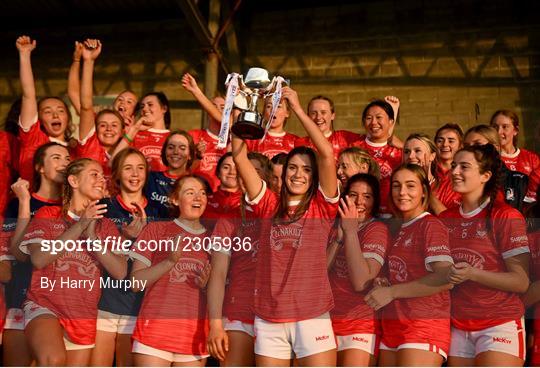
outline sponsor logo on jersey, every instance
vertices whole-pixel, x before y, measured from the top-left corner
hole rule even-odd
[[[285,225],[280,225],[272,226],[270,244],[273,250],[280,251],[284,246],[288,245],[294,248],[298,249],[300,246],[300,240],[302,236],[303,230],[302,224],[298,223],[293,223]]]
[[[315,341],[324,341],[329,339],[329,335],[322,335],[324,336],[319,336],[315,337]]]
[[[57,260],[55,264],[55,271],[64,272],[68,272],[73,266],[78,274],[85,277],[90,278],[95,278],[98,268],[97,266],[88,255],[83,252],[69,252],[62,257]]]
[[[391,278],[396,280],[399,282],[403,282],[407,281],[408,275],[406,262],[401,258],[397,256],[389,256],[388,262]]]
[[[143,155],[147,157],[147,159],[151,157],[160,157],[161,155],[161,148],[153,146],[145,146],[147,147],[143,147],[139,150],[143,153]]]
[[[528,238],[526,235],[521,235],[523,236],[511,237],[510,239],[511,243],[516,243],[527,242]]]
[[[483,265],[486,259],[478,252],[468,248],[453,248],[452,251],[452,256],[456,262],[465,262],[474,267],[481,269],[483,269]]]
[[[169,282],[174,283],[183,283],[187,281],[189,275],[193,275],[191,276],[197,275],[200,270],[204,268],[204,262],[198,259],[183,257],[180,261],[176,263],[172,270],[169,273]]]
[[[370,342],[369,341],[363,337],[361,337],[353,336],[352,338],[352,342],[353,341],[364,343],[366,344]]]

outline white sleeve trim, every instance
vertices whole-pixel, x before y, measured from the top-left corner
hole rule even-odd
[[[262,187],[260,192],[253,200],[249,200],[247,192],[245,196],[245,197],[247,204],[252,205],[257,205],[262,199],[267,190],[267,185],[265,181],[263,179],[262,182]]]
[[[524,202],[528,203],[532,203],[536,202],[536,199],[532,197],[528,196],[525,196],[523,200]]]
[[[95,127],[92,127],[91,129],[84,139],[78,139],[78,143],[83,146],[86,145],[87,141],[95,134]]]
[[[141,262],[148,267],[150,267],[152,264],[150,260],[144,256],[139,253],[132,251],[128,252],[128,253],[131,259],[140,261]]]
[[[19,114],[18,124],[22,131],[26,133],[30,131],[34,124],[36,124],[38,120],[38,115],[36,114],[32,121],[33,121],[32,124],[30,124],[28,128],[24,128],[22,124],[21,117]]]
[[[10,255],[3,255],[5,256],[0,256],[0,261],[9,261],[16,260],[16,258],[14,256]]]
[[[373,259],[380,263],[382,265],[380,266],[384,266],[384,259],[379,254],[372,252],[364,252],[363,254],[364,258],[369,259]]]
[[[35,239],[30,239],[22,241],[19,245],[19,248],[21,252],[27,255],[30,255],[28,248],[28,245],[37,243],[41,244],[41,242],[45,239],[39,238],[33,238]]]
[[[530,250],[528,246],[522,246],[524,247],[520,247],[509,250],[503,253],[502,254],[503,259],[507,259],[512,257],[518,255],[526,253],[530,253]]]
[[[425,260],[425,267],[427,271],[432,272],[433,272],[433,270],[430,264],[434,262],[450,262],[451,264],[455,264],[451,256],[447,255],[440,255],[438,256],[434,256],[426,257]]]
[[[323,191],[319,183],[318,191],[319,190],[326,202],[333,204],[338,203],[340,198],[340,189],[339,184],[338,182],[337,189],[337,195],[334,197],[327,197]]]

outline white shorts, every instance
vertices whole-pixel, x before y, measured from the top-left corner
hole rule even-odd
[[[99,331],[112,332],[120,334],[126,334],[131,335],[134,330],[137,318],[136,316],[120,315],[100,310],[98,310],[97,329]]]
[[[24,322],[25,327],[35,318],[41,315],[51,315],[57,317],[55,313],[51,311],[47,308],[41,306],[31,301],[26,301],[23,307],[25,321]],[[95,347],[95,344],[85,345],[77,344],[70,341],[64,332],[63,338],[66,350],[76,350],[91,349]]]
[[[7,312],[5,322],[4,329],[15,330],[24,330],[25,324],[25,320],[24,313],[23,309],[17,308],[10,308]]]
[[[247,334],[252,337],[255,337],[254,329],[254,325],[237,320],[230,320],[226,318],[224,318],[224,330],[227,331],[238,331],[243,332]]]
[[[466,358],[474,358],[479,354],[488,351],[495,351],[509,354],[525,361],[525,338],[524,319],[522,318],[517,320],[505,323],[492,327],[477,331],[466,331],[451,327],[451,341],[450,356]]]
[[[136,340],[133,340],[132,352],[135,353],[153,356],[166,360],[170,362],[175,362],[184,363],[198,361],[203,359],[209,357],[209,355],[201,355],[203,356],[195,355],[191,355],[175,353],[162,350],[151,347],[140,342]]]
[[[294,322],[276,323],[267,321],[255,316],[254,328],[256,338],[255,343],[255,354],[280,359],[302,358],[337,348],[332,326],[331,320],[328,312],[316,318]]]
[[[337,350],[340,351],[351,349],[355,349],[364,351],[374,356],[378,343],[378,338],[376,334],[363,334],[359,333],[357,334],[346,335],[342,336],[336,335],[337,346]]]
[[[386,350],[396,352],[403,349],[414,349],[426,351],[430,351],[438,354],[442,356],[446,360],[448,355],[446,351],[436,345],[427,343],[406,343],[402,344],[395,348],[387,347],[382,341],[379,346],[379,350]]]

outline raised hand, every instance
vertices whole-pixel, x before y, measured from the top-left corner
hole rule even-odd
[[[92,201],[87,204],[83,212],[79,221],[84,228],[88,227],[90,223],[96,220],[104,217],[104,215],[107,211],[107,204],[99,204],[98,200]]]
[[[394,96],[385,96],[384,100],[392,106],[394,113],[394,121],[398,120],[397,119],[398,114],[400,105],[400,101],[398,97]]]
[[[85,60],[96,60],[99,55],[100,55],[102,47],[100,40],[94,39],[86,39],[83,44],[82,57]]]
[[[361,219],[360,219],[354,202],[348,195],[344,198],[346,199],[340,198],[340,206],[338,207],[338,211],[341,218],[341,227],[344,232],[353,231],[357,231]]]
[[[282,97],[286,99],[287,99],[288,102],[291,109],[294,110],[297,108],[301,107],[301,105],[296,91],[289,87],[283,87],[282,90]]]
[[[24,54],[29,54],[35,49],[37,44],[35,40],[33,40],[28,36],[25,35],[18,37],[16,41],[16,46],[20,54],[26,53]]]
[[[23,179],[19,178],[15,183],[11,185],[11,188],[13,192],[20,202],[21,201],[25,201],[29,200],[31,196],[30,191],[30,185],[28,181]]]
[[[75,45],[73,55],[73,61],[76,62],[80,61],[80,60],[82,56],[82,52],[84,47],[83,43],[76,41],[75,40]]]
[[[182,76],[181,81],[181,83],[184,89],[193,94],[194,94],[201,91],[194,77],[188,73],[186,73]]]

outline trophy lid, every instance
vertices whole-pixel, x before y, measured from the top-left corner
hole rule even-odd
[[[247,87],[255,89],[266,88],[271,82],[269,79],[268,71],[262,68],[253,67],[249,69],[244,82]]]

